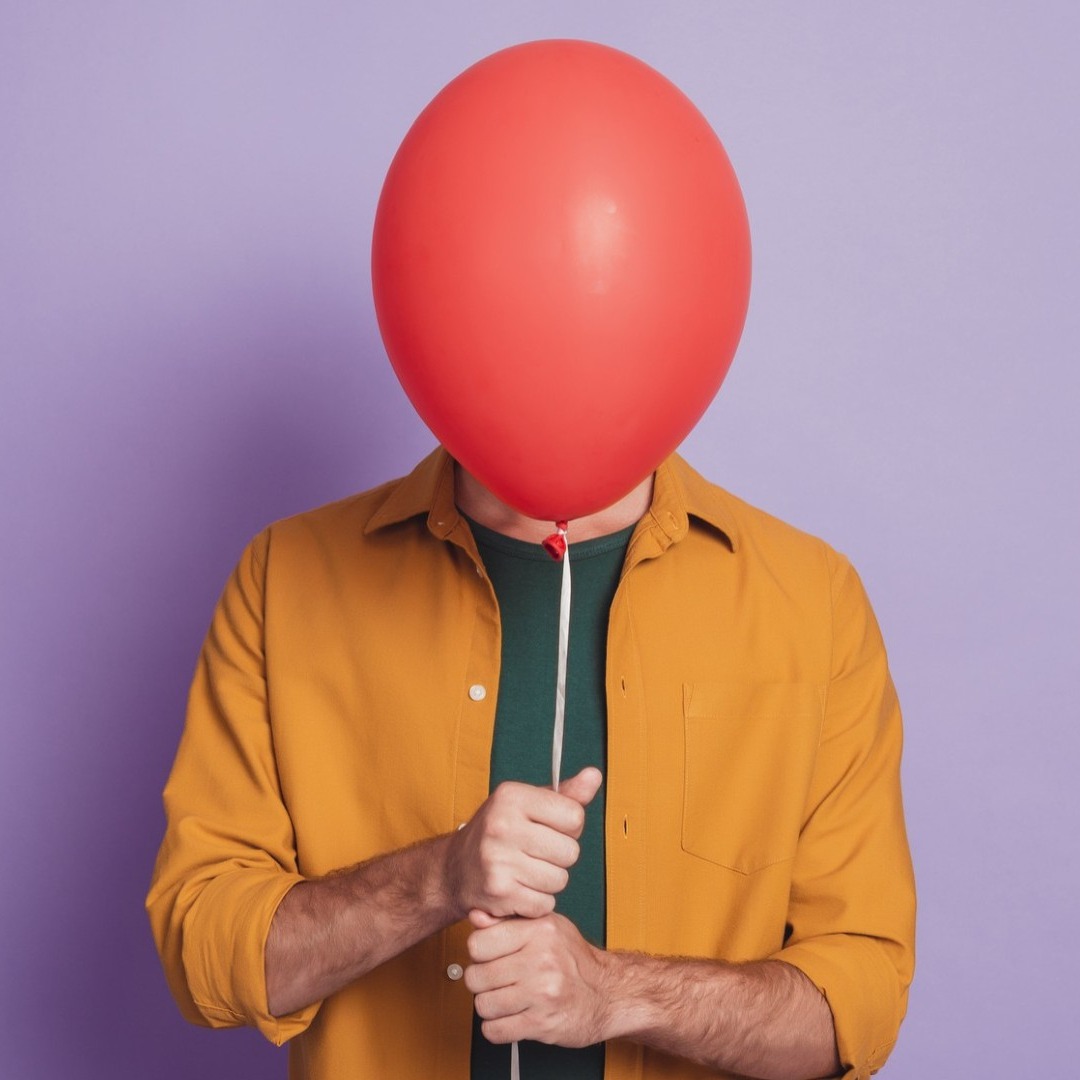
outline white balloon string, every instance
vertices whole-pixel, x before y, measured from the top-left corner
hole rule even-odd
[[[568,543],[562,558],[562,570],[560,596],[558,639],[558,653],[555,708],[552,750],[552,784],[555,791],[559,788],[564,734],[567,671],[571,594],[570,548]],[[566,532],[565,528],[560,528],[559,533],[565,540]]]
[[[552,786],[555,791],[559,789],[564,735],[566,692],[571,596],[570,547],[567,542],[561,557],[562,567],[560,594],[555,707],[552,748]],[[511,1043],[511,1080],[520,1080],[520,1058],[518,1041]],[[557,527],[557,535],[566,541],[566,528],[561,525]]]

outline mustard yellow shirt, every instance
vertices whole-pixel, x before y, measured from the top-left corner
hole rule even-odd
[[[453,461],[438,449],[406,478],[274,524],[252,541],[223,592],[198,663],[178,755],[164,793],[167,827],[146,905],[170,986],[186,1018],[210,1026],[254,1025],[276,1044],[289,1040],[290,1078],[468,1078],[472,999],[455,965],[466,965],[466,922],[438,933],[318,1004],[278,1019],[267,1013],[263,947],[276,907],[293,884],[454,829],[485,800],[499,674],[500,630],[497,606],[467,525],[453,505]],[[704,480],[675,456],[657,470],[651,507],[633,534],[611,611],[607,658],[608,752],[606,822],[608,948],[736,961],[775,958],[799,967],[829,999],[847,1077],[864,1077],[884,1063],[904,1014],[913,967],[914,889],[900,796],[901,718],[879,631],[856,573],[841,555]],[[696,1077],[715,1074],[627,1040],[607,1043],[607,1080]]]

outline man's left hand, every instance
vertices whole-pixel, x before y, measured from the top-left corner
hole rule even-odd
[[[527,1039],[567,1047],[583,1047],[604,1040],[608,1004],[605,993],[605,953],[586,942],[570,919],[555,913],[538,918],[511,918],[496,920],[483,912],[472,911],[469,919],[477,928],[468,938],[468,951],[473,963],[466,969],[465,984],[473,994],[485,1037],[495,1044]]]

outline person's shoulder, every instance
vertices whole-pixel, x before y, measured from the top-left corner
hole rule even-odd
[[[278,519],[269,525],[268,529],[275,534],[306,532],[310,533],[333,532],[343,529],[350,531],[357,530],[362,532],[375,514],[402,482],[404,478],[398,477],[343,497]]]
[[[795,575],[823,569],[830,575],[848,561],[830,542],[779,517],[704,476],[681,458],[676,462],[686,496],[688,513],[719,530],[727,536],[732,549],[748,562],[764,562],[770,569]]]
[[[441,447],[437,447],[407,474],[323,505],[276,521],[268,530],[275,536],[333,536],[344,534],[354,537],[371,537],[386,527],[425,518],[436,505],[453,504],[453,462]]]

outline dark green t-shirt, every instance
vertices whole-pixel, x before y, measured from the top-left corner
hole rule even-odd
[[[501,665],[491,763],[490,789],[507,779],[550,787],[562,564],[552,560],[540,545],[507,537],[469,521],[498,602],[502,632]],[[567,673],[567,693],[561,778],[571,777],[587,765],[596,766],[606,774],[606,702],[605,679],[608,618],[633,526],[617,533],[571,545],[572,600]],[[565,890],[557,896],[556,910],[573,921],[585,938],[601,948],[605,943],[605,867],[604,822],[605,789],[603,785],[586,811],[586,824],[580,840],[581,854]],[[526,1041],[520,1045],[521,1080],[601,1080],[604,1066],[603,1043],[577,1050]],[[474,1013],[471,1065],[472,1080],[507,1080],[510,1074],[510,1046],[492,1044],[484,1038]]]

